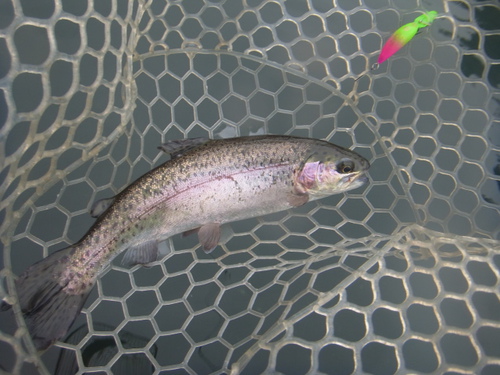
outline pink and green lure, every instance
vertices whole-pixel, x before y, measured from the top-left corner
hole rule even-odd
[[[381,64],[395,53],[404,46],[415,36],[419,29],[423,28],[430,25],[436,17],[438,13],[435,11],[430,11],[418,17],[412,22],[406,24],[400,27],[387,41],[383,47],[377,62],[377,64]]]

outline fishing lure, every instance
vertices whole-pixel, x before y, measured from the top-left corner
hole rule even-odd
[[[385,61],[405,45],[415,36],[419,29],[423,28],[430,25],[436,17],[438,13],[434,10],[429,12],[425,13],[418,17],[413,21],[402,26],[389,38],[383,47],[377,62],[377,66]]]
[[[394,32],[384,45],[382,49],[377,62],[372,65],[370,69],[361,74],[358,78],[355,79],[353,88],[348,96],[352,99],[357,91],[359,80],[371,71],[378,69],[379,65],[389,58],[404,46],[415,36],[419,29],[429,26],[439,14],[435,11],[429,11],[429,12],[422,14],[413,21],[402,26]]]

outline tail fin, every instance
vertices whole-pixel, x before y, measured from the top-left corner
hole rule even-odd
[[[16,282],[20,305],[27,326],[35,346],[39,350],[43,350],[49,347],[56,341],[64,337],[73,322],[78,315],[93,285],[89,286],[79,294],[70,294],[65,288],[61,275],[67,269],[69,258],[73,251],[74,247],[68,247],[53,254],[26,269]]]

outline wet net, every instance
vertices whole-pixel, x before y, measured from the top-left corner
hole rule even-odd
[[[500,7],[496,1],[303,0],[274,1],[246,0],[210,1],[42,0],[0,0],[0,234],[2,251],[0,297],[13,304],[11,312],[3,312],[0,321],[0,369],[11,373],[272,374],[430,373],[491,374],[500,373],[500,48]],[[42,354],[35,352],[18,308],[14,282],[16,275],[50,253],[77,241],[94,222],[88,213],[94,201],[114,195],[139,176],[167,159],[156,147],[167,140],[191,137],[226,137],[269,133],[322,138],[356,151],[371,161],[370,182],[362,188],[314,202],[293,210],[234,223],[225,242],[208,256],[199,249],[195,238],[175,236],[165,243],[167,257],[148,268],[124,268],[118,260],[102,275],[67,338]],[[370,70],[385,40],[399,27],[428,10],[437,10],[440,16],[377,70]]]

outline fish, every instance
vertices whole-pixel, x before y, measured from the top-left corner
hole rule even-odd
[[[391,36],[384,45],[379,56],[375,67],[384,62],[404,46],[415,36],[419,29],[429,26],[439,14],[435,11],[430,11],[419,16],[412,22],[406,24],[397,29]]]
[[[368,160],[354,152],[323,140],[277,135],[266,135],[219,139],[198,138],[167,142],[160,148],[171,155],[169,160],[139,178],[114,197],[105,199],[96,205],[94,215],[98,217],[88,231],[77,243],[55,252],[29,267],[15,281],[20,307],[35,348],[43,351],[65,336],[82,308],[97,279],[119,253],[125,252],[123,260],[128,265],[142,264],[146,265],[162,258],[158,246],[159,242],[179,233],[197,233],[202,249],[209,254],[219,243],[221,225],[232,222],[297,207],[311,201],[359,187],[367,182]],[[2,310],[12,307],[4,301]]]

